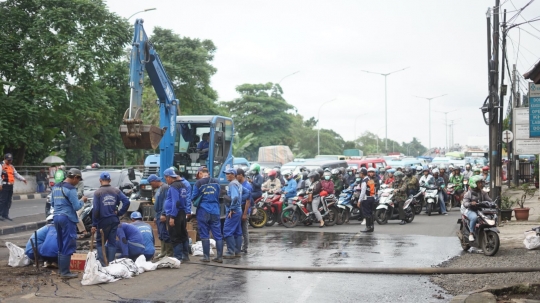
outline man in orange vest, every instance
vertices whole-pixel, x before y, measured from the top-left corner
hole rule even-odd
[[[12,154],[8,153],[4,155],[4,160],[2,163],[1,177],[0,190],[0,221],[8,220],[11,221],[13,220],[9,217],[9,210],[12,203],[13,189],[15,178],[20,181],[23,181],[26,185],[27,183],[26,179],[19,174],[17,172],[12,164],[13,158]]]

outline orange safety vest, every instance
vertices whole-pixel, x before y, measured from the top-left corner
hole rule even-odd
[[[7,183],[14,184],[14,168],[12,165],[8,165],[4,163],[2,163],[2,170],[6,172],[8,177]]]

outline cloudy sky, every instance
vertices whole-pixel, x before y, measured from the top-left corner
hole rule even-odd
[[[144,18],[147,32],[151,33],[154,26],[168,28],[181,35],[211,40],[218,46],[213,64],[218,70],[211,82],[223,102],[238,97],[234,87],[244,83],[281,82],[285,98],[306,118],[320,114],[320,127],[331,128],[349,140],[367,130],[385,137],[384,76],[366,73],[361,70],[386,73],[410,67],[387,77],[388,99],[388,138],[408,142],[414,136],[429,146],[429,114],[428,101],[413,96],[430,97],[448,94],[431,101],[432,134],[431,146],[445,146],[445,127],[444,114],[436,111],[456,111],[448,114],[448,123],[454,119],[454,142],[464,144],[472,137],[487,137],[488,131],[479,109],[487,95],[487,66],[486,11],[495,1],[478,0],[414,1],[312,0],[308,1],[212,0],[187,1],[181,0],[107,0],[110,10],[126,18],[139,10],[156,7],[155,11],[141,13],[129,20]],[[540,22],[523,25],[510,31],[508,45],[510,66],[516,62],[519,73],[524,74],[540,59]],[[540,0],[532,3],[512,21],[520,23],[540,16]],[[502,8],[508,11],[508,20],[531,0],[501,0]],[[335,99],[321,107],[324,102]],[[526,81],[521,81],[522,90]]]

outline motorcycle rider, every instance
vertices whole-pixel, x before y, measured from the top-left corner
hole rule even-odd
[[[296,180],[292,177],[292,172],[289,170],[284,170],[283,175],[287,181],[285,186],[282,189],[282,191],[285,196],[285,202],[288,203],[288,201],[296,196],[297,192],[297,184]]]
[[[446,210],[444,190],[446,184],[444,180],[440,175],[439,169],[435,169],[431,172],[433,173],[433,178],[436,186],[439,191],[438,192],[438,197],[440,208],[442,212],[443,215],[447,215],[447,210]]]
[[[381,182],[377,174],[376,173],[376,169],[374,168],[370,168],[366,171],[368,171],[368,177],[373,180],[374,180],[376,188],[375,189],[377,193],[379,191]]]
[[[419,180],[422,177],[423,173],[423,167],[419,165],[417,166],[416,167],[416,176]]]
[[[469,179],[470,183],[470,188],[464,196],[462,205],[460,210],[469,218],[469,228],[470,232],[469,237],[469,242],[474,241],[474,232],[477,219],[476,207],[479,202],[488,201],[492,202],[492,201],[488,194],[482,190],[484,186],[484,179],[480,176],[474,176]]]
[[[347,173],[346,178],[349,185],[351,185],[356,181],[356,177],[352,167],[347,167],[346,172],[347,170]]]
[[[277,172],[274,170],[270,170],[268,173],[268,180],[262,184],[262,189],[263,191],[267,191],[271,194],[276,193],[281,191],[281,183],[277,177]]]
[[[322,228],[324,227],[324,221],[320,212],[318,208],[321,201],[320,193],[322,190],[322,186],[319,180],[320,178],[318,172],[310,172],[309,176],[311,184],[308,190],[308,194],[310,194],[312,198],[312,202],[308,203],[308,207],[311,206],[311,210],[320,224],[319,227]]]
[[[277,174],[276,178],[280,181],[282,187],[284,186],[286,182],[282,174],[281,173],[280,167],[277,166],[273,169]]]
[[[423,174],[419,181],[421,187],[422,186],[430,186],[435,184],[435,181],[433,176],[429,174],[429,170],[427,167],[423,169]]]
[[[454,190],[455,188],[455,194],[457,195],[461,195],[463,192],[463,182],[464,178],[462,174],[461,176],[460,169],[460,168],[456,166],[456,167],[452,168],[454,169],[452,174],[448,182],[455,185]]]
[[[479,167],[475,167],[473,170],[473,175],[481,175],[481,169]]]
[[[394,176],[395,171],[394,169],[390,169],[386,172],[388,172],[388,175],[385,181],[384,180],[384,184],[386,184],[391,187],[393,182],[395,181],[395,174]],[[401,171],[400,173],[402,174]]]
[[[322,187],[322,190],[327,192],[328,195],[333,194],[334,194],[335,189],[334,188],[334,184],[331,179],[331,173],[328,168],[323,174],[323,178],[320,182]]]
[[[379,181],[380,179],[381,183],[383,183],[386,177],[386,170],[384,167],[380,167],[382,168],[379,168],[379,172],[378,177],[379,175]]]
[[[369,233],[374,231],[373,208],[373,203],[375,202],[376,184],[376,179],[368,177],[368,171],[364,168],[360,168],[360,177],[362,180],[360,184],[356,190],[361,192],[358,201],[357,206],[362,208],[363,215],[366,220],[366,229],[360,232]]]
[[[261,188],[264,181],[263,177],[260,173],[260,165],[256,163],[255,163],[251,165],[250,170],[253,174],[250,181],[252,186],[252,200],[255,201],[262,196],[262,190]]]
[[[471,178],[469,177],[473,176],[473,171],[471,169],[471,164],[469,163],[468,162],[465,166],[465,170],[462,175],[463,175],[463,178]]]
[[[399,217],[401,221],[399,224],[402,225],[406,224],[406,218],[404,210],[404,204],[407,198],[407,183],[403,180],[404,174],[399,171],[394,174],[395,180],[392,185],[392,188],[395,188],[393,198],[395,203],[396,201],[398,204]]]
[[[349,183],[346,177],[346,169],[343,167],[339,168],[339,170],[340,173],[338,175],[339,179],[342,181],[343,185],[343,189],[345,189],[349,187]]]
[[[489,168],[488,166],[484,166],[482,169],[482,175],[486,183],[489,182],[490,182],[490,177]]]
[[[333,182],[334,190],[336,196],[339,196],[342,191],[344,187],[343,182],[340,177],[340,171],[337,169],[333,169],[331,172],[331,181]]]
[[[296,191],[298,192],[301,190],[306,190],[309,186],[307,181],[308,177],[308,173],[305,171],[300,173],[300,179],[297,185]]]
[[[404,182],[408,183],[407,184],[407,195],[414,195],[418,193],[419,187],[419,183],[418,179],[414,173],[414,170],[410,167],[406,167],[405,170],[405,174],[406,178],[404,178]]]

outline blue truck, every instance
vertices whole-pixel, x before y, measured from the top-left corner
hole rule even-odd
[[[130,58],[130,106],[126,111],[119,129],[124,145],[127,149],[139,149],[154,150],[159,147],[159,155],[148,156],[145,162],[160,162],[148,165],[148,175],[146,170],[140,185],[146,189],[148,185],[146,179],[151,172],[162,176],[165,169],[173,166],[179,169],[182,176],[194,184],[197,171],[200,166],[206,166],[212,177],[217,178],[223,188],[228,183],[225,177],[224,170],[233,166],[232,147],[234,128],[233,120],[227,117],[206,115],[200,116],[177,116],[177,109],[181,108],[181,101],[176,98],[173,85],[166,72],[158,54],[149,40],[144,29],[142,19],[136,19],[134,26],[134,35]],[[157,104],[160,109],[160,120],[159,127],[152,125],[145,125],[142,120],[142,99],[145,73],[147,75],[158,97]]]

